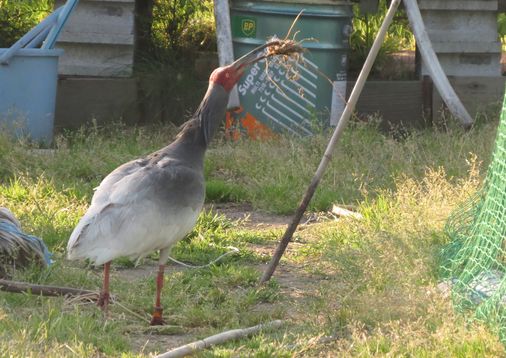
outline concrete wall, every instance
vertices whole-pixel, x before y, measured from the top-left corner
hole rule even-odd
[[[172,95],[159,93],[151,96],[147,99],[139,100],[143,95],[142,84],[133,79],[67,78],[59,80],[55,119],[55,127],[57,131],[64,129],[75,129],[94,121],[100,125],[108,122],[120,120],[129,124],[140,124],[152,121],[174,122],[181,123],[195,110],[203,95],[207,84],[203,82],[196,88],[192,99],[183,103]],[[382,117],[382,128],[387,129],[402,127],[424,127],[434,119],[440,117],[445,107],[437,91],[428,78],[422,81],[368,81],[358,102],[356,110],[359,116],[366,118],[370,115],[377,115]],[[492,116],[498,116],[505,89],[505,77],[456,77],[449,80],[473,118],[484,111],[497,110]],[[349,80],[347,88],[348,97],[355,82]]]
[[[448,119],[448,111],[437,90],[428,77],[423,80],[409,81],[368,81],[356,106],[356,111],[359,116],[364,117],[371,115],[379,115],[382,119],[382,127],[386,129],[402,127],[422,127],[440,119],[444,113]],[[473,119],[478,115],[485,113],[495,118],[499,117],[506,81],[506,77],[449,77],[450,82]],[[355,82],[348,82],[348,97]]]
[[[55,116],[55,128],[57,132],[63,129],[75,129],[94,122],[100,125],[110,122],[119,121],[129,124],[142,124],[152,122],[171,122],[177,124],[181,124],[195,111],[204,95],[207,87],[207,81],[197,82],[185,90],[176,91],[172,90],[168,91],[153,85],[148,79],[141,80],[130,78],[103,78],[63,77],[58,80],[58,87]]]
[[[492,77],[501,75],[500,57],[501,53],[501,44],[498,39],[497,22],[498,0],[419,0],[419,5],[426,28],[436,53],[446,74],[450,76],[488,76]],[[426,67],[422,64],[422,75],[428,75]]]
[[[506,79],[505,77],[474,77],[459,77],[449,78],[451,84],[454,88],[458,96],[461,100],[470,114],[474,118],[479,114],[487,113],[497,119],[499,117],[503,99]],[[438,92],[434,89],[432,93],[432,101],[433,117],[438,118],[442,112],[449,112]],[[490,112],[491,110],[496,111],[496,113]]]
[[[79,6],[67,25],[58,45],[66,50],[66,54],[60,61],[60,73],[65,75],[94,76],[94,78],[60,76],[58,92],[55,123],[57,130],[64,128],[77,128],[95,119],[99,124],[113,120],[121,120],[127,123],[140,123],[152,121],[181,121],[190,114],[199,102],[205,90],[209,69],[217,66],[197,62],[196,67],[203,82],[201,87],[195,91],[192,102],[173,93],[149,93],[148,86],[129,78],[111,78],[130,75],[133,61],[133,10],[134,0],[81,0]],[[458,94],[472,115],[502,100],[505,79],[500,76],[500,44],[497,40],[496,17],[498,0],[418,0],[435,49]],[[358,113],[365,116],[376,113],[384,118],[384,123],[400,124],[420,126],[438,114],[444,106],[436,90],[431,85],[429,80],[419,81],[370,81],[366,85],[357,107]],[[348,88],[354,85],[350,80]],[[56,0],[60,5],[64,0]]]
[[[140,122],[141,118],[137,98],[137,84],[135,79],[112,79],[90,78],[65,78],[58,81],[58,90],[56,103],[55,120],[55,130],[59,131],[63,129],[75,129],[95,121],[100,124],[117,120],[132,124]]]
[[[66,24],[58,40],[56,47],[65,49],[65,53],[60,59],[59,74],[63,75],[82,76],[128,77],[132,74],[134,47],[134,10],[135,0],[81,0]],[[56,0],[57,7],[63,4],[66,0]]]

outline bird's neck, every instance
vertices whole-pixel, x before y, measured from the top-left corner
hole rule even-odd
[[[165,148],[165,150],[169,156],[185,162],[189,165],[196,168],[203,168],[205,152],[208,146],[197,143],[196,142],[179,138],[178,139]]]
[[[229,92],[224,89],[221,85],[210,82],[208,89],[194,117],[199,121],[202,136],[206,147],[209,145],[219,128],[225,117],[229,96]]]
[[[177,137],[175,141],[162,150],[175,158],[193,163],[197,166],[203,166],[204,155],[209,145],[225,116],[226,108],[228,101],[228,92],[220,85],[210,83],[208,90],[192,119],[187,122]]]

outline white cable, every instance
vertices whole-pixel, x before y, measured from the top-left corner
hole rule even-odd
[[[196,269],[205,268],[210,266],[224,258],[224,257],[234,253],[238,253],[239,249],[235,247],[229,246],[230,247],[226,247],[231,250],[221,255],[217,258],[207,264],[203,265],[192,265],[184,263],[173,258],[169,256],[168,259],[175,263],[176,263],[183,266],[187,268]]]

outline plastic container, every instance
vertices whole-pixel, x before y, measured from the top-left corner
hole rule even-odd
[[[57,87],[57,72],[59,56],[63,55],[63,50],[57,49],[48,50],[36,49],[20,49],[7,65],[0,65],[0,127],[2,131],[7,130],[18,136],[28,137],[35,141],[49,143],[53,141],[54,118]],[[0,49],[0,56],[6,49]]]
[[[304,10],[291,32],[290,39],[297,32],[295,40],[303,40],[303,47],[308,50],[304,55],[304,61],[294,67],[292,73],[285,65],[275,63],[266,68],[265,62],[259,62],[245,73],[238,85],[241,109],[227,118],[227,127],[245,132],[254,137],[270,131],[286,132],[296,135],[311,135],[316,128],[336,124],[345,103],[346,80],[352,12],[351,4],[346,1],[322,1],[320,5],[313,1],[274,2],[270,1],[232,1],[231,17],[234,54],[237,58],[265,42],[274,35],[283,39],[299,12]]]

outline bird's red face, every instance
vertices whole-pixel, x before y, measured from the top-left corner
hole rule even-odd
[[[246,65],[241,65],[231,64],[231,65],[220,67],[214,70],[211,75],[209,81],[213,83],[220,84],[228,93],[240,79],[245,69]]]
[[[262,55],[266,47],[270,46],[270,43],[259,46],[248,53],[233,62],[232,64],[215,69],[212,73],[209,79],[210,83],[215,83],[220,85],[228,92],[235,86],[240,79],[243,74],[248,66],[266,57]]]

